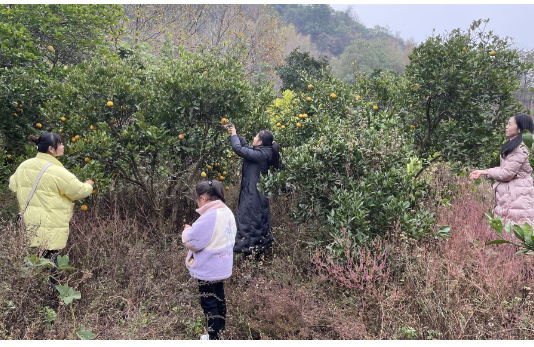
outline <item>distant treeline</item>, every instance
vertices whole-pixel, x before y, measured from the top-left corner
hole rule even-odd
[[[334,74],[349,81],[353,79],[352,73],[353,65],[369,73],[377,69],[386,70],[392,70],[402,73],[405,66],[409,61],[408,56],[416,44],[411,40],[404,40],[397,34],[392,33],[389,28],[377,26],[369,28],[360,22],[357,15],[357,9],[348,5],[346,11],[336,11],[328,4],[314,4],[310,5],[294,4],[271,5],[278,12],[285,23],[293,25],[297,33],[304,36],[309,35],[312,47],[306,47],[314,56],[326,56],[330,61]]]

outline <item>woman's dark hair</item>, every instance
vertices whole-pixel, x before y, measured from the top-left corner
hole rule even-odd
[[[262,141],[263,145],[266,146],[271,146],[273,150],[272,160],[271,161],[271,165],[276,169],[280,169],[280,148],[278,144],[274,141],[274,136],[270,131],[266,130],[263,130],[259,132],[258,137],[260,141]]]
[[[534,132],[534,124],[531,116],[524,113],[518,113],[514,115],[514,118],[519,130],[519,135],[513,139],[507,141],[502,145],[500,154],[502,158],[505,158],[519,146],[522,142],[522,134],[525,129],[532,133]]]
[[[206,194],[208,195],[210,201],[221,200],[224,204],[225,201],[222,184],[218,181],[204,181],[197,184],[193,190],[193,196],[195,200],[199,199],[201,195]]]
[[[55,133],[43,133],[38,137],[31,135],[28,138],[29,141],[34,143],[38,146],[38,151],[42,153],[47,153],[50,146],[56,151],[58,147],[62,142],[62,138],[59,134]]]

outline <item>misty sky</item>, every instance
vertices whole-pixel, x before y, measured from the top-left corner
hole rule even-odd
[[[420,4],[393,4],[389,5],[381,4],[374,5],[354,4],[354,10],[358,14],[360,21],[368,27],[379,25],[384,27],[388,26],[393,33],[400,31],[400,36],[405,39],[412,38],[418,43],[432,35],[432,30],[436,28],[436,33],[441,34],[456,28],[467,29],[473,20],[490,18],[487,30],[493,30],[495,34],[501,37],[510,36],[519,48],[534,48],[534,5],[495,5],[491,4],[475,5],[466,5],[448,4],[442,5]],[[345,10],[349,4],[341,4],[339,5],[330,5],[336,10]]]

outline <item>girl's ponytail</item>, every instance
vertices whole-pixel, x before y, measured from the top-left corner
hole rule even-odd
[[[270,131],[266,130],[261,130],[258,135],[260,141],[261,140],[264,146],[271,146],[273,151],[271,162],[271,164],[276,170],[281,168],[280,154],[281,150],[278,144],[274,140],[274,136]]]
[[[272,164],[273,168],[277,170],[281,168],[280,155],[281,150],[278,144],[279,143],[277,143],[273,141],[272,146],[273,151],[272,160]]]

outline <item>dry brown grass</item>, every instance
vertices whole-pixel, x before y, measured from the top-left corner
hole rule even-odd
[[[410,240],[397,228],[389,232],[384,242],[387,248],[388,275],[386,287],[367,286],[362,290],[348,288],[334,275],[321,278],[309,257],[315,249],[308,243],[316,234],[309,228],[292,224],[288,213],[299,197],[293,194],[287,201],[272,199],[271,204],[275,244],[261,261],[235,260],[233,276],[225,283],[228,308],[226,339],[532,339],[534,327],[532,291],[534,287],[531,256],[514,255],[514,250],[506,245],[483,246],[493,236],[482,214],[493,207],[491,188],[486,182],[474,189],[467,180],[453,175],[442,168],[430,172],[442,195],[435,203],[438,213],[438,225],[450,225],[453,236],[450,240]],[[184,265],[185,250],[180,241],[180,230],[165,236],[144,221],[131,199],[123,200],[111,197],[87,213],[75,212],[68,246],[64,250],[77,270],[63,275],[62,280],[82,293],[82,298],[74,302],[76,325],[83,324],[97,333],[97,339],[197,339],[206,327],[197,292],[197,282],[191,278]],[[48,330],[43,322],[47,290],[46,279],[36,273],[25,277],[20,265],[27,252],[25,239],[5,220],[0,230],[0,279],[0,339],[72,339],[72,314],[68,307],[60,305],[54,325]],[[226,196],[228,205],[235,210],[239,191],[233,186]],[[194,214],[183,212],[187,221],[192,223]]]

